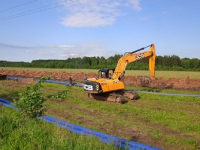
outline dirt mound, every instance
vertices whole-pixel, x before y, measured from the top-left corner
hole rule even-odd
[[[32,84],[37,82],[33,79],[35,78],[26,78],[20,82],[23,84]]]
[[[140,80],[140,76],[126,76],[126,78],[125,76],[123,80],[125,85],[136,86],[140,86],[141,84]]]
[[[173,83],[171,82],[167,82],[169,81],[162,77],[159,78],[156,78],[156,80],[152,81],[149,83],[149,87],[154,88],[162,89],[166,89],[173,88]]]
[[[51,79],[54,80],[68,81],[70,75],[72,75],[73,82],[82,82],[84,78],[85,73],[82,72],[78,73],[69,73],[64,71],[62,72],[55,72],[39,71],[21,70],[22,71],[12,70],[0,70],[0,74],[15,77],[19,77],[30,78],[22,82],[26,82],[29,83],[34,82],[33,79],[38,79],[42,77],[51,76]],[[158,78],[154,81],[147,82],[147,86],[153,88],[163,89],[170,88],[175,89],[194,90],[200,90],[200,79],[190,79],[189,76],[186,78],[174,78],[166,79],[162,77]],[[141,86],[141,76],[127,76],[123,78],[123,81],[125,85],[134,86]],[[86,74],[88,78],[96,78],[99,76],[96,74],[91,72],[91,73]]]
[[[154,81],[150,82],[149,87],[153,88],[166,89],[176,89],[193,90],[200,90],[200,80],[198,79],[191,79],[188,77],[184,78],[171,78],[167,80],[163,78],[158,78]]]

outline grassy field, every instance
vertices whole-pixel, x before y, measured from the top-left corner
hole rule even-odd
[[[158,93],[156,94],[163,93],[167,93],[182,94],[189,94],[196,95],[200,95],[200,91],[196,90],[193,91],[189,90],[185,90],[169,89],[158,89],[147,87],[140,87],[126,86],[125,89],[130,90],[143,91],[152,92],[152,94]]]
[[[191,78],[195,78],[200,79],[200,72],[184,71],[155,71],[155,76],[158,77],[163,77],[167,79],[172,78],[185,78],[189,76]],[[99,71],[96,69],[61,69],[43,68],[26,68],[8,67],[0,67],[0,69],[11,70],[25,70],[42,71],[47,71],[51,72],[53,71],[58,72],[65,71],[71,73],[78,73],[82,72],[87,73],[93,72],[96,73]],[[125,76],[132,75],[130,76],[135,76],[140,75],[149,76],[149,71],[133,70],[126,70],[126,72]]]
[[[65,149],[74,150],[94,150],[94,146],[97,149],[103,150],[108,149],[106,150],[111,150],[118,149],[111,145],[105,144],[95,138],[88,138],[84,136],[73,133],[63,128],[60,128],[55,125],[48,123],[43,122],[45,121],[40,120],[18,119],[17,114],[18,116],[17,111],[10,108],[7,108],[0,105],[0,149],[3,150],[43,150],[50,149],[67,150]]]
[[[118,104],[88,99],[87,95],[81,87],[70,87],[68,86],[50,83],[45,83],[43,91],[45,95],[60,92],[58,91],[68,90],[67,98],[62,100],[60,99],[48,99],[45,104],[47,110],[46,114],[75,124],[123,138],[160,148],[174,150],[191,149],[200,149],[200,116],[198,115],[200,112],[200,98],[194,97],[169,96],[163,95],[139,93],[140,99],[134,101],[126,100],[126,104]],[[26,85],[22,85],[15,81],[0,81],[0,97],[10,100],[18,97],[18,93],[24,90]],[[61,132],[62,139],[64,140],[68,138],[66,134]],[[59,137],[55,137],[54,140],[59,140]]]

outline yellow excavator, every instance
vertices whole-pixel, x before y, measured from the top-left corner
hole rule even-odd
[[[99,70],[98,74],[98,78],[88,78],[84,83],[84,90],[88,93],[88,97],[94,99],[100,100],[109,101],[117,103],[123,103],[124,101],[124,97],[131,99],[136,99],[138,98],[138,94],[136,92],[132,91],[124,90],[125,85],[124,87],[123,79],[125,72],[126,66],[130,63],[144,58],[149,57],[149,66],[150,80],[155,80],[155,65],[156,51],[155,46],[156,45],[152,44],[151,45],[141,48],[132,52],[128,52],[123,55],[118,61],[117,65],[115,69],[110,69],[106,68]],[[150,47],[148,51],[137,53],[138,52],[145,49],[145,48]],[[112,75],[112,76],[109,75],[113,74]]]

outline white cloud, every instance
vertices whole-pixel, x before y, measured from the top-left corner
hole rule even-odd
[[[88,27],[88,26],[92,27],[101,26],[110,25],[114,23],[115,22],[115,18],[112,16],[103,16],[103,15],[99,13],[94,13],[88,12],[83,14],[81,13],[77,13],[69,16],[63,19],[62,24],[67,25],[65,26],[80,27]]]
[[[40,58],[45,59],[66,59],[70,57],[73,58],[77,57],[81,57],[81,58],[85,56],[91,57],[98,56],[100,57],[103,56],[106,58],[107,58],[116,54],[117,53],[108,50],[103,47],[100,42],[96,41],[92,41],[94,42],[89,42],[85,44],[79,45],[67,45],[63,44],[59,45],[45,45],[28,47],[24,46],[6,44],[2,43],[0,43],[0,48],[2,48],[4,52],[2,52],[2,53],[11,51],[16,49],[28,57],[31,57],[32,59],[36,59]]]
[[[34,54],[41,55],[51,55],[56,53],[54,51],[42,50],[26,50],[26,53]]]
[[[63,58],[77,58],[79,56],[76,54],[59,54],[58,56],[62,57]]]
[[[81,0],[69,3],[69,1],[66,1],[60,0],[60,3],[66,8],[67,12],[68,15],[64,18],[63,18],[61,23],[64,25],[74,27],[91,27],[102,26],[111,25],[116,22],[116,17],[120,15],[121,15],[120,8],[126,6],[126,7],[131,5],[133,9],[138,11],[141,10],[140,4],[140,0],[125,0],[127,1],[121,0]]]
[[[132,3],[132,7],[136,10],[140,11],[142,8],[140,6],[140,0],[128,0],[131,5]]]
[[[44,47],[49,48],[58,48],[65,49],[69,49],[75,46],[71,45],[49,45]]]
[[[53,45],[41,46],[33,49],[29,48],[25,51],[27,54],[35,55],[43,57],[48,55],[48,58],[51,59],[66,59],[70,57],[72,58],[88,56],[88,57],[99,56],[99,57],[103,56],[106,58],[115,54],[116,53],[107,50],[102,47],[100,43],[95,41],[96,42],[92,42],[85,44],[75,46],[71,45]]]
[[[70,57],[73,58],[77,57],[81,57],[81,58],[85,56],[90,57],[97,56],[95,57],[100,56],[98,57],[104,56],[106,58],[115,54],[114,52],[110,51],[107,50],[102,47],[99,42],[90,42],[92,43],[82,44],[84,45],[79,45],[70,49],[71,50],[66,51],[62,51],[62,52],[58,54],[60,58],[61,57],[65,59]]]

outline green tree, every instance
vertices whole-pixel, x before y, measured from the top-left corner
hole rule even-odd
[[[85,57],[85,55],[82,59],[82,63],[84,67],[85,68],[89,68],[91,65],[91,61],[90,57]]]
[[[181,66],[185,69],[189,69],[190,65],[190,59],[188,58],[185,58],[181,59]]]

